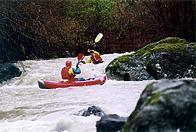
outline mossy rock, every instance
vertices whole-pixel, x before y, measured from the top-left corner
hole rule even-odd
[[[168,79],[188,77],[196,77],[196,43],[188,43],[186,40],[175,37],[168,37],[157,42],[149,44],[141,49],[130,55],[124,55],[115,59],[107,66],[106,71],[107,76],[112,79],[123,80],[130,80],[135,81],[139,80],[160,79],[164,78]]]
[[[184,78],[188,77],[195,78],[196,76],[196,48],[195,50],[196,45],[195,43],[185,44],[181,43],[177,43],[175,44],[160,44],[153,48],[145,57],[145,65],[147,68],[147,72],[156,79],[168,78],[169,79],[180,78]],[[160,65],[160,67],[161,68],[157,69],[156,64]]]
[[[184,44],[188,43],[185,39],[181,39],[177,37],[168,37],[164,39],[162,39],[159,41],[157,42],[160,43],[171,43],[169,44],[176,43],[184,43]]]
[[[148,44],[148,45],[144,47],[137,51],[136,50],[136,55],[142,58],[143,57],[150,56],[148,55],[154,54],[160,52],[178,53],[182,53],[186,51],[186,47],[188,46],[188,42],[186,40],[175,37],[169,37],[165,39],[163,39],[155,43]]]
[[[121,80],[128,81],[132,80],[135,81],[144,80],[153,79],[153,78],[149,76],[147,72],[145,70],[143,66],[143,61],[141,60],[133,54],[131,55],[124,55],[113,60],[106,68],[106,72],[107,76],[111,79]]]
[[[120,72],[121,68],[123,63],[130,63],[130,59],[131,55],[123,55],[125,56],[121,56],[114,59],[106,68],[106,75],[107,73],[109,77],[110,75],[112,79],[116,78],[115,74],[116,75],[121,74],[121,77],[118,77],[118,81],[119,80],[123,79],[123,76]]]
[[[146,67],[146,71],[152,76],[156,79],[168,78],[169,79],[179,78],[188,77],[196,77],[196,66],[195,68],[196,60],[196,43],[188,43],[186,40],[177,38],[178,37],[170,37],[159,41],[155,43],[150,44],[139,50],[135,52],[137,56],[144,60],[144,66]],[[160,65],[158,69],[156,65]]]
[[[131,114],[128,119],[121,132],[151,132],[149,131],[158,132],[175,132],[179,129],[184,132],[184,131],[189,132],[196,131],[196,98],[195,100],[196,94],[196,81],[192,79],[182,80],[161,80],[157,82],[154,82],[148,85],[142,93],[134,111]]]
[[[149,51],[155,47],[155,46],[159,44],[160,43],[155,42],[157,43],[153,43],[149,44],[141,49],[140,48],[137,52],[136,50],[136,55],[140,57],[146,56],[145,55],[149,52],[151,52]]]

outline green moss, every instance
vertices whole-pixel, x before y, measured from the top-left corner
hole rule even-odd
[[[116,75],[123,79],[124,80],[130,80],[130,78],[129,74],[125,73],[124,72],[121,76],[121,73],[118,72],[122,69],[121,68],[122,63],[130,63],[130,56],[132,55],[124,55],[119,57],[118,57],[113,60],[106,68],[106,73],[108,76],[112,76]]]
[[[116,71],[120,66],[121,65],[117,62],[112,63],[109,67],[109,70],[114,71]]]
[[[152,95],[151,95],[150,99],[147,101],[152,105],[158,103],[160,100],[161,93],[160,92]]]
[[[176,44],[172,43],[174,44],[168,43],[162,43],[156,44],[158,43],[152,43],[154,44],[150,44],[141,49],[136,52],[136,55],[142,58],[143,57],[147,55],[148,54],[156,53],[161,52],[166,52],[175,53],[179,52],[177,53],[181,52],[181,53],[185,52],[186,48],[186,44],[182,43],[174,43]]]
[[[118,62],[122,63],[129,62],[131,55],[124,55],[122,56],[121,56],[117,58]]]
[[[113,71],[114,71],[120,67],[120,63],[130,62],[129,61],[130,58],[128,58],[132,55],[124,55],[116,58],[107,66],[106,71],[110,70]]]
[[[147,90],[148,88],[148,90],[153,88],[153,85],[157,82],[151,82],[153,83],[149,83],[146,87]]]
[[[181,39],[177,37],[167,37],[167,38],[160,40],[159,43],[171,43],[169,44],[174,43],[184,43],[182,44],[188,43],[185,39]]]
[[[116,71],[120,66],[119,62],[118,61],[116,57],[112,62],[110,62],[108,66],[106,68],[106,73],[110,75],[110,74],[114,74]]]
[[[138,50],[136,53],[137,56],[142,57],[148,53],[151,49],[155,47],[158,43],[152,43],[150,44],[149,44],[146,46]]]
[[[152,49],[151,48],[151,53],[164,52],[176,53],[177,52],[184,52],[186,48],[186,45],[182,43],[177,43],[173,44],[167,43],[162,43],[156,46]]]
[[[140,57],[141,58],[147,55],[148,54],[160,52],[173,52],[171,53],[177,52],[181,52],[185,51],[185,47],[188,43],[185,39],[181,39],[176,37],[170,37],[163,39],[157,42],[149,44],[146,46],[142,48],[137,51],[136,50],[136,55]]]

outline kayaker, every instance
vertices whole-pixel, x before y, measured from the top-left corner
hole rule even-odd
[[[67,67],[63,67],[61,71],[61,75],[62,79],[67,79],[69,81],[76,81],[77,80],[82,81],[86,80],[83,78],[75,78],[76,74],[80,74],[81,72],[81,71],[78,65],[79,65],[79,62],[76,66],[76,68],[72,68],[72,62],[69,60],[68,60],[65,62],[66,66]]]
[[[100,53],[94,50],[88,49],[88,51],[86,52],[90,53],[90,56],[85,63],[85,64],[90,63],[96,64],[101,63],[103,63],[103,61],[101,57]]]

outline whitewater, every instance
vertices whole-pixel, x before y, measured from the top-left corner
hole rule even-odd
[[[77,62],[77,58],[57,58],[59,59],[41,60],[27,60],[23,62],[25,70],[20,77],[14,78],[2,84],[0,88],[0,132],[71,132],[96,132],[96,122],[101,118],[93,115],[85,117],[76,115],[78,112],[94,105],[99,107],[107,114],[117,114],[120,116],[127,117],[134,109],[142,91],[152,80],[146,81],[122,81],[110,80],[108,79],[104,85],[100,85],[54,89],[40,89],[37,84],[38,79],[56,81],[61,80],[60,72],[62,67],[65,66],[65,61],[68,59],[72,60],[74,66]],[[113,54],[108,54],[102,55],[104,63],[96,65],[90,64],[80,64],[82,72],[78,77],[84,77],[86,78],[99,76],[105,74],[105,67],[115,58],[123,54]],[[16,64],[21,70],[22,70],[21,64]]]

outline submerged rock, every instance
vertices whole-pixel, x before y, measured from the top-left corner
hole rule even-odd
[[[81,110],[77,113],[74,115],[82,116],[86,116],[84,117],[88,116],[93,115],[101,117],[105,115],[104,111],[99,107],[92,105],[94,106],[89,107],[86,109]]]
[[[178,128],[181,131],[196,131],[196,80],[160,80],[159,82],[155,82],[148,85],[143,92],[137,104],[135,109],[129,117],[127,123],[123,128],[122,132],[152,132],[169,131],[176,132]]]
[[[17,68],[14,64],[10,63],[0,63],[0,83],[3,83],[1,82],[6,81],[12,78],[20,76],[22,72],[18,69],[20,68]]]
[[[135,52],[135,54],[129,55],[124,55],[113,60],[106,68],[106,73],[108,77],[109,78],[119,80],[130,80],[135,81],[139,80],[160,79],[170,79],[190,77],[195,78],[196,76],[196,43],[188,43],[186,40],[175,37],[168,37],[157,42],[149,44],[141,49]]]
[[[88,116],[93,115],[101,117],[101,118],[96,124],[97,132],[116,132],[120,130],[127,120],[127,117],[121,117],[115,114],[105,114],[105,112],[99,107],[95,106],[91,106],[86,109],[80,110],[79,112],[75,113],[75,115],[80,116],[86,116],[84,117]]]

